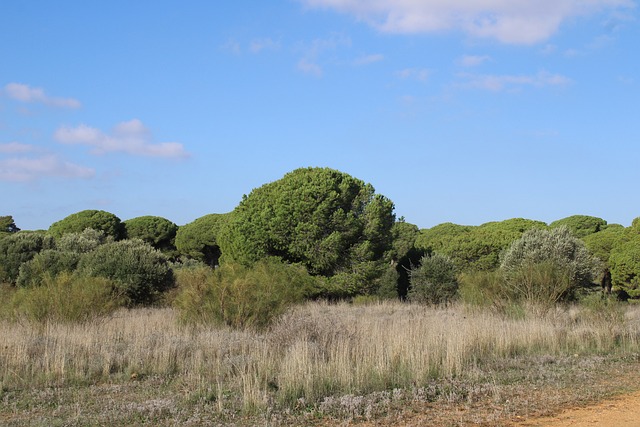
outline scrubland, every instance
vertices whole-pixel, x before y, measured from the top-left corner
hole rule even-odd
[[[364,304],[331,304],[315,302],[297,306],[283,314],[268,329],[254,330],[181,323],[173,308],[122,309],[109,316],[81,322],[35,322],[17,319],[0,321],[0,424],[5,425],[301,425],[319,425],[395,419],[417,411],[433,413],[433,420],[444,425],[499,424],[513,418],[546,411],[564,402],[577,402],[634,387],[640,348],[640,307],[603,303],[545,309],[518,306],[507,312],[474,308],[461,304],[440,308],[396,302]]]

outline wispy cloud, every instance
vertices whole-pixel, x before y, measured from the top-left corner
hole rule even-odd
[[[0,154],[13,154],[30,152],[36,149],[31,145],[18,142],[11,142],[9,143],[0,143]]]
[[[113,152],[117,152],[140,156],[171,158],[184,158],[189,156],[181,143],[173,142],[153,143],[149,131],[139,119],[133,120],[117,124],[109,135],[99,130],[85,125],[80,125],[76,127],[61,127],[55,132],[54,137],[59,143],[68,144],[85,145],[93,147],[92,154],[100,155]]]
[[[328,52],[332,52],[342,47],[351,47],[351,38],[342,34],[335,33],[325,38],[317,38],[310,42],[303,42],[298,44],[296,50],[300,52],[302,56],[297,63],[297,69],[302,72],[316,77],[320,77],[325,73],[321,64],[324,55]]]
[[[422,82],[426,82],[428,79],[431,73],[429,69],[421,68],[407,68],[396,72],[396,77],[403,79],[411,79],[416,80]]]
[[[228,38],[221,46],[220,44],[220,49],[224,50],[224,51],[232,53],[236,55],[239,55],[242,51],[240,42],[233,38]]]
[[[85,179],[92,178],[96,172],[92,169],[61,160],[56,155],[47,155],[35,158],[25,157],[20,157],[5,159],[0,159],[0,181],[21,182],[29,182],[48,177],[72,178],[79,178]]]
[[[259,39],[255,39],[251,41],[249,48],[252,53],[259,53],[263,51],[267,51],[269,50],[276,51],[280,49],[281,45],[280,41],[276,41],[270,38],[261,38]]]
[[[4,92],[9,98],[26,103],[39,103],[53,107],[64,108],[80,108],[82,104],[78,100],[71,98],[52,97],[46,94],[42,88],[32,87],[28,85],[19,83],[10,83],[4,86]]]
[[[459,64],[464,67],[474,67],[480,65],[485,62],[491,59],[488,55],[465,55],[458,59]]]
[[[309,62],[309,60],[303,58],[298,61],[297,65],[297,69],[302,72],[306,74],[312,75],[316,77],[322,77],[323,73],[322,67],[316,63],[312,62]]]
[[[634,6],[633,0],[509,0],[487,0],[479,1],[457,0],[379,0],[375,1],[363,0],[299,0],[307,6],[314,8],[327,8],[350,14],[383,32],[396,33],[419,33],[452,30],[460,30],[474,37],[489,38],[510,44],[532,44],[541,42],[551,37],[558,29],[563,22],[576,16],[594,13],[606,8],[629,8]]]
[[[382,54],[373,54],[369,55],[364,55],[357,58],[353,61],[353,64],[357,66],[361,66],[370,64],[382,61],[384,60],[384,55]]]
[[[466,87],[470,87],[492,91],[517,90],[526,86],[538,87],[553,86],[565,86],[571,84],[572,80],[559,74],[553,74],[542,71],[533,75],[496,75],[478,74],[462,73],[457,76],[464,81],[457,86]]]

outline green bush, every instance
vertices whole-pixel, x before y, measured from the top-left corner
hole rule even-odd
[[[451,259],[443,254],[435,253],[430,256],[423,256],[418,267],[412,268],[409,275],[410,279],[410,288],[408,294],[409,300],[413,302],[432,304],[436,305],[441,304],[446,304],[455,298],[458,289],[457,272],[457,268]]]
[[[12,233],[8,236],[0,239],[0,283],[4,282],[14,284],[16,283],[21,265],[26,262],[32,259],[36,254],[45,249],[52,249],[54,246],[54,239],[42,233],[30,232],[18,232]]]
[[[80,254],[90,252],[103,244],[113,242],[113,237],[106,234],[104,231],[88,228],[80,232],[66,233],[56,241],[56,250],[79,253]]]
[[[510,298],[504,285],[505,279],[503,272],[499,270],[493,271],[476,271],[463,273],[459,277],[460,286],[459,287],[459,295],[464,303],[475,306],[501,308],[508,302]]]
[[[594,278],[602,268],[601,262],[589,253],[582,241],[574,236],[566,226],[550,229],[551,230],[533,229],[525,232],[521,238],[513,243],[502,256],[501,269],[505,272],[506,281],[514,298],[522,298],[526,300],[533,297],[538,299],[543,303],[553,300],[566,299],[574,296],[574,292],[580,287],[587,287],[591,285]],[[541,286],[539,290],[529,289],[537,284]]]
[[[214,270],[207,268],[185,269],[177,271],[176,276],[179,292],[174,302],[182,320],[187,323],[217,323],[239,328],[254,327],[258,328],[267,326],[272,320],[281,314],[292,304],[302,301],[306,295],[310,293],[317,284],[317,279],[310,276],[302,266],[285,264],[274,259],[267,259],[256,263],[251,267],[227,263]]]
[[[79,254],[74,252],[54,250],[55,249],[46,249],[35,255],[33,259],[22,264],[20,268],[17,280],[17,286],[21,287],[38,286],[44,282],[45,276],[54,277],[63,272],[73,272],[76,268],[80,258]]]
[[[55,277],[46,276],[41,286],[17,289],[13,294],[9,305],[11,311],[10,316],[17,319],[26,319],[39,322],[85,322],[108,315],[123,305],[124,299],[118,293],[114,283],[107,279],[98,277],[86,277],[63,273]]]
[[[135,239],[119,241],[105,244],[93,251],[85,254],[81,258],[77,269],[86,276],[107,278],[113,280],[128,300],[129,305],[143,305],[153,303],[162,293],[173,285],[173,273],[166,257],[160,252],[141,240]]]
[[[573,272],[569,266],[548,260],[549,261],[531,262],[526,262],[509,272],[504,283],[506,294],[511,301],[525,302],[537,306],[549,307],[562,300],[567,298],[575,288],[575,284],[573,278]]]

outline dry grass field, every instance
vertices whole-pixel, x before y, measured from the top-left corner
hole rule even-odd
[[[239,331],[221,327],[180,325],[172,308],[121,310],[109,318],[77,324],[61,323],[37,324],[24,321],[0,321],[0,425],[14,426],[79,425],[339,425],[364,423],[395,424],[420,413],[434,425],[498,425],[523,417],[546,413],[565,405],[595,400],[612,394],[639,388],[637,369],[640,349],[640,309],[632,306],[564,307],[551,310],[521,309],[508,315],[460,306],[436,309],[418,305],[387,303],[364,305],[309,303],[289,311],[266,331]]]

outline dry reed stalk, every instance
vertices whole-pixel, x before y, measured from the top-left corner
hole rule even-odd
[[[639,351],[640,309],[632,308],[608,323],[581,310],[560,310],[539,314],[529,312],[522,318],[511,318],[487,311],[470,311],[461,306],[438,309],[415,305],[388,303],[366,306],[334,305],[312,303],[297,308],[284,315],[268,332],[260,333],[203,326],[180,326],[172,309],[123,310],[108,318],[84,324],[53,323],[44,326],[28,323],[0,322],[0,381],[5,387],[34,386],[131,380],[147,376],[155,376],[182,383],[187,388],[211,394],[221,412],[226,405],[238,405],[248,410],[269,407],[274,399],[282,405],[295,405],[298,399],[316,403],[327,396],[370,393],[374,391],[417,386],[437,377],[456,377],[484,363],[522,355],[570,355],[576,353]]]

